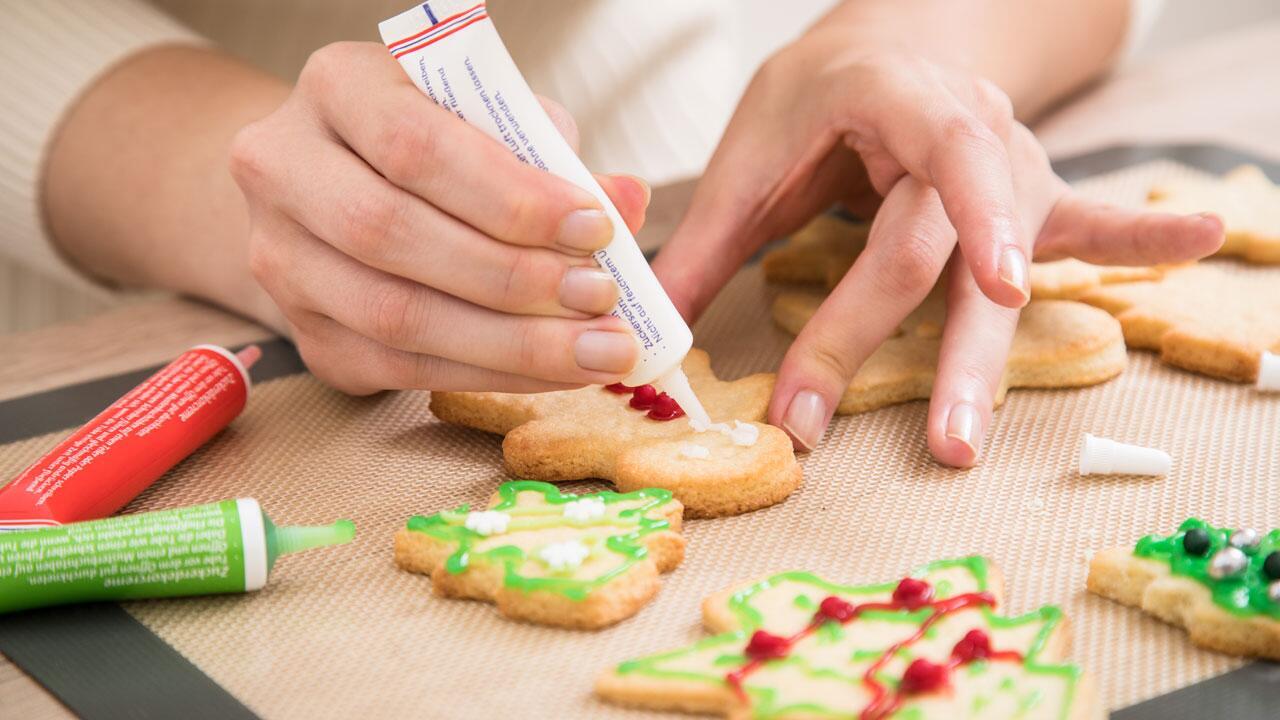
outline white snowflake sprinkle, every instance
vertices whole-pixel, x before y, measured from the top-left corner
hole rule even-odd
[[[464,522],[465,528],[484,536],[505,533],[511,520],[511,515],[500,511],[486,510],[469,512]]]

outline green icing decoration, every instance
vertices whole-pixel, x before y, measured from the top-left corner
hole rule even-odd
[[[731,596],[728,606],[740,624],[740,629],[703,639],[686,648],[625,662],[616,667],[618,674],[640,674],[651,677],[684,680],[725,687],[726,654],[731,652],[744,661],[741,651],[751,634],[763,625],[763,617],[752,603],[754,596],[783,582],[795,582],[813,587],[814,593],[799,593],[792,603],[801,607],[800,597],[836,595],[856,602],[857,596],[891,593],[898,582],[869,585],[850,586],[831,583],[809,572],[791,571],[776,574],[743,589]],[[1038,622],[1043,625],[1024,654],[1024,669],[1031,674],[1056,675],[1066,678],[1069,684],[1061,718],[1067,718],[1081,670],[1075,665],[1039,663],[1038,657],[1054,630],[1063,620],[1059,608],[1047,606],[1021,616],[1007,617],[996,615],[990,607],[980,606],[986,621],[991,628],[1011,628]],[[849,711],[806,702],[779,704],[775,689],[747,684],[743,687],[751,699],[752,717],[765,720],[796,714],[848,718]],[[988,567],[985,558],[974,556],[935,562],[915,570],[910,576],[919,577],[961,566],[974,576],[977,593],[988,590]],[[769,663],[792,665],[811,678],[830,678],[852,683],[861,683],[861,673],[844,673],[824,668],[811,667],[804,657],[792,655]],[[715,670],[709,673],[663,667],[667,662],[703,652],[710,648],[723,648],[713,663]],[[928,608],[917,611],[864,611],[859,620],[899,622],[919,624],[930,614]],[[851,653],[850,662],[872,660],[881,656],[884,650],[859,649]],[[936,598],[943,599],[953,594],[952,583],[940,582],[935,586]],[[894,715],[894,720],[920,717],[914,708],[905,708]],[[878,674],[877,678],[886,688],[896,688],[899,678]],[[1012,678],[1006,678],[1000,687],[1014,689]],[[838,623],[828,622],[818,632],[831,625],[839,627]],[[847,627],[839,628],[847,633],[852,631]]]
[[[1214,527],[1197,518],[1191,518],[1181,523],[1176,534],[1169,536],[1149,535],[1140,539],[1132,552],[1135,556],[1167,563],[1173,574],[1193,579],[1208,588],[1215,604],[1231,613],[1243,616],[1265,615],[1280,621],[1280,604],[1271,602],[1267,595],[1267,587],[1270,580],[1261,570],[1267,554],[1280,549],[1280,530],[1274,530],[1263,536],[1257,547],[1243,550],[1249,561],[1248,567],[1238,576],[1216,580],[1208,574],[1208,567],[1213,554],[1227,546],[1232,530]],[[1187,555],[1183,546],[1183,536],[1191,529],[1203,529],[1209,537],[1210,549],[1202,556]]]
[[[531,577],[520,574],[520,567],[529,559],[524,550],[514,545],[500,545],[476,554],[471,553],[474,544],[487,538],[463,526],[471,506],[465,505],[429,516],[414,516],[407,521],[406,529],[423,533],[458,546],[445,562],[445,570],[453,575],[464,572],[475,562],[504,566],[504,586],[529,592],[540,591],[555,592],[577,601],[584,600],[592,592],[629,569],[647,555],[647,549],[640,540],[646,535],[669,527],[669,522],[662,518],[647,517],[648,512],[672,500],[672,492],[661,489],[644,489],[626,493],[607,491],[581,495],[563,495],[555,485],[539,481],[520,480],[503,483],[498,489],[499,503],[485,510],[508,512],[512,517],[505,534],[563,526],[582,527],[621,525],[632,527],[631,531],[607,537],[603,547],[625,559],[618,567],[596,578],[580,579],[569,577]],[[584,498],[601,498],[606,505],[606,515],[585,522],[565,519],[559,506]],[[527,492],[541,493],[548,506],[517,507],[518,495]],[[641,505],[611,515],[607,509],[612,503],[642,500]]]
[[[800,609],[813,611],[817,609],[817,604],[807,595],[802,593],[797,595],[793,600],[793,604]]]

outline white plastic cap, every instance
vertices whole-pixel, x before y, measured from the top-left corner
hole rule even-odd
[[[1264,351],[1261,355],[1259,371],[1256,384],[1256,388],[1261,391],[1280,391],[1280,355]]]
[[[1171,456],[1161,450],[1118,442],[1110,439],[1098,437],[1085,433],[1079,459],[1079,471],[1081,475],[1100,474],[1121,474],[1162,476],[1169,473],[1171,466]]]

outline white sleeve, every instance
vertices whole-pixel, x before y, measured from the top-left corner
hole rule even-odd
[[[103,72],[126,57],[148,46],[173,43],[203,43],[197,35],[146,3],[136,0],[0,0],[0,115],[0,254],[46,276],[102,295],[104,289],[75,270],[55,250],[43,224],[40,195],[41,176],[48,146],[65,111]]]
[[[1117,57],[1118,64],[1126,62],[1131,59],[1144,42],[1162,11],[1166,0],[1130,0],[1130,10],[1127,29]]]

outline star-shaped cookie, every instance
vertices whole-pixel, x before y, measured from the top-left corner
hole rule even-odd
[[[1178,367],[1229,380],[1251,382],[1257,378],[1262,351],[1280,351],[1280,268],[1249,267],[1216,260],[1169,271],[1162,280],[1098,287],[1082,296],[1081,300],[1111,312],[1119,320],[1129,347],[1157,350],[1164,361]]]
[[[825,214],[817,217],[778,247],[766,253],[762,259],[762,268],[768,282],[807,284],[834,287],[848,270],[865,245],[871,224],[845,220],[833,215]]]
[[[833,288],[844,276],[865,246],[870,224],[847,221],[832,215],[821,215],[778,247],[765,254],[761,262],[766,280],[773,283],[804,284]],[[1114,283],[1158,279],[1164,272],[1163,267],[1100,266],[1073,259],[1032,263],[1030,274],[1031,293],[1034,299],[1073,299],[1093,287]]]
[[[466,505],[429,516],[415,516],[395,535],[395,561],[402,569],[430,575],[436,595],[494,601],[503,615],[528,622],[592,630],[612,624],[635,614],[659,590],[659,573],[669,572],[682,562],[685,542],[680,534],[683,507],[666,490],[644,489],[624,494],[605,492],[582,495],[563,495],[555,485],[532,481],[503,483],[485,510],[472,510]]]
[[[1009,388],[1058,388],[1094,385],[1122,373],[1127,363],[1124,340],[1117,322],[1105,313],[1077,302],[1060,300],[1039,300],[1029,303],[1022,311],[996,401],[1000,404]],[[941,291],[935,289],[922,305],[903,321],[896,336],[887,340],[863,364],[840,400],[837,413],[855,414],[906,401],[929,398],[936,372],[945,308]],[[792,292],[779,294],[774,303],[774,320],[786,331],[797,334],[817,310],[825,296],[814,293]]]
[[[598,678],[596,693],[608,701],[642,707],[724,715],[734,718],[813,718],[817,717],[947,719],[963,717],[1077,720],[1102,716],[1092,685],[1078,667],[1064,663],[1069,639],[1062,611],[1048,606],[1015,618],[997,614],[1003,599],[1000,572],[980,557],[935,562],[919,569],[901,581],[869,585],[840,585],[804,571],[782,572],[711,596],[703,604],[704,626],[715,634],[686,648],[621,663]]]
[[[504,435],[503,452],[507,467],[514,475],[553,482],[590,478],[608,479],[623,492],[649,487],[669,489],[693,517],[714,517],[738,514],[780,502],[798,487],[802,475],[789,438],[780,429],[763,423],[774,383],[773,374],[757,374],[733,381],[721,381],[714,376],[707,353],[694,348],[682,365],[692,386],[712,419],[726,425],[698,433],[685,418],[657,421],[631,406],[638,396],[595,386],[575,390],[523,395],[499,393],[432,393],[431,410],[443,421]]]
[[[1185,214],[1210,211],[1221,217],[1225,225],[1226,239],[1218,254],[1240,257],[1250,262],[1262,264],[1280,264],[1280,187],[1270,181],[1261,169],[1252,165],[1242,165],[1220,177],[1186,177],[1154,186],[1148,193],[1148,208],[1157,211]]]

